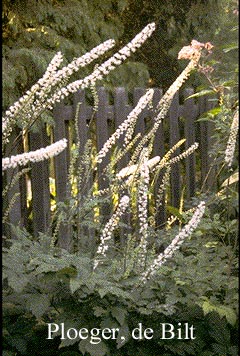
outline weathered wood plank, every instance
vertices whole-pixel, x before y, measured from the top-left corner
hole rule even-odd
[[[33,220],[33,225],[34,235],[38,236],[39,232],[45,232],[49,229],[50,221],[50,200],[49,177],[49,160],[45,160],[40,162],[34,163],[31,164],[31,176],[32,198]],[[40,133],[30,132],[29,137],[30,150],[33,151],[45,147],[49,144],[49,140],[45,129],[43,128]]]
[[[11,225],[16,226],[26,226],[27,210],[27,204],[26,187],[25,176],[17,180],[15,184],[11,188],[8,192],[6,196],[3,200],[3,215],[9,208],[9,203],[11,203],[11,200],[14,199],[14,204],[12,205],[8,215],[8,222],[12,225],[3,224],[3,235],[9,238],[17,239],[18,236],[13,232]],[[10,156],[23,153],[23,145],[21,135],[19,138],[19,130],[14,130],[12,135],[10,138],[8,147],[9,149],[7,153]],[[21,171],[21,167],[15,167],[17,168],[7,170],[4,175],[3,184],[10,184],[16,175]],[[14,198],[15,194],[19,195]],[[17,141],[14,140],[18,137]]]
[[[164,136],[164,129],[163,120],[160,124],[155,136],[153,147],[153,156],[160,156],[161,159],[164,155],[165,153]],[[166,220],[165,198],[165,194],[163,194],[163,196],[161,200],[160,205],[156,212],[155,222],[156,228],[158,228],[164,224]],[[153,108],[150,112],[150,115],[152,119],[152,124],[155,116],[155,110],[159,102],[163,95],[163,93],[162,89],[156,88],[154,88],[153,103]],[[162,182],[163,174],[165,173],[161,172],[160,173],[156,182],[154,191],[155,193],[155,200],[157,197],[157,193],[158,195],[159,188]]]
[[[178,124],[179,116],[179,93],[176,93],[176,94],[173,99],[169,112],[168,119],[169,117],[169,148],[171,148],[180,140],[179,127],[179,122]],[[179,163],[175,163],[172,167],[171,171],[171,175],[170,179],[171,183],[171,205],[175,207],[179,208],[180,199],[181,195],[181,184],[180,171],[180,167]],[[178,155],[180,152],[179,148],[175,151],[175,155]]]
[[[216,175],[217,167],[214,163],[213,158],[209,154],[210,151],[214,142],[213,135],[214,123],[210,121],[200,121],[200,143],[201,165],[201,186],[203,191],[210,189],[215,189],[216,183],[215,179]],[[210,101],[208,97],[199,97],[198,102],[199,107],[198,116],[207,111],[215,107],[218,104],[214,101]]]
[[[56,193],[57,202],[63,202],[67,203],[69,199],[68,186],[68,177],[69,159],[69,155],[68,148],[55,157],[54,161],[55,165]],[[66,125],[66,120],[70,120],[73,116],[73,112],[72,108],[66,108],[62,103],[54,108],[54,115],[56,124],[54,128],[54,142],[55,142],[64,138],[68,138],[68,131]],[[58,245],[62,248],[67,250],[71,250],[72,245],[71,230],[71,222],[68,224],[62,224],[60,227],[58,237]]]
[[[78,132],[75,138],[76,143],[80,143],[79,152],[78,167],[83,164],[83,160],[85,148],[87,142],[90,137],[89,130],[90,130],[88,125],[91,119],[93,119],[93,111],[92,107],[88,106],[86,100],[84,91],[82,90],[75,93],[73,103],[74,110],[75,116],[78,112],[78,117],[75,117],[77,121],[77,128]],[[95,233],[94,229],[83,226],[83,222],[77,219],[77,234],[78,240],[77,242],[78,250],[82,250],[86,248],[92,246],[92,249],[94,252],[96,243],[95,238]],[[81,178],[80,182],[78,185],[78,216],[81,216],[81,212],[83,208],[85,203],[89,196],[89,192],[92,187],[93,181],[93,172],[89,171],[87,175],[86,171]],[[89,212],[92,221],[94,218],[94,211]],[[79,142],[77,141],[79,138]]]
[[[131,107],[128,103],[128,93],[127,93],[125,88],[116,88],[114,92],[114,115],[115,129],[117,129],[127,117],[131,110],[132,110],[132,105]],[[129,153],[128,153],[121,159],[118,165],[119,170],[127,165],[129,161]],[[125,134],[121,135],[118,141],[118,147],[122,149],[124,142],[124,138]]]
[[[98,153],[100,151],[104,144],[109,138],[108,129],[109,131],[108,124],[108,120],[110,107],[109,102],[109,97],[107,92],[105,88],[102,87],[97,89],[99,102],[99,106],[98,110],[96,114],[96,139]],[[109,183],[106,174],[106,168],[110,161],[110,152],[107,152],[106,156],[105,156],[100,164],[98,164],[98,186],[99,190],[108,188]],[[109,219],[111,212],[111,204],[105,203],[102,207],[101,211],[103,218],[103,224]]]
[[[149,110],[148,109],[144,109],[138,116],[135,129],[135,134],[141,133],[142,137],[144,134],[146,129],[145,124],[145,119],[148,114],[149,114]],[[134,108],[137,104],[140,98],[146,93],[146,89],[142,88],[134,88],[133,93],[133,106]]]
[[[132,110],[132,106],[128,102],[128,94],[125,88],[116,88],[114,92],[114,117],[115,129],[117,129],[127,117]],[[128,227],[122,227],[119,229],[120,239],[120,244],[122,248],[125,244],[126,240],[126,236],[130,233],[131,229],[131,215],[130,211],[126,211],[123,215],[121,219]],[[122,168],[126,167],[129,161],[130,155],[128,152],[119,162],[117,166],[118,170],[121,170]],[[117,143],[118,147],[121,148],[123,147],[124,141],[125,132],[120,137]]]
[[[189,88],[184,90],[184,95],[183,116],[185,121],[184,130],[184,135],[186,139],[185,145],[185,149],[187,149],[194,144],[195,140],[195,122],[197,115],[197,109],[193,98],[185,99],[188,97],[194,93],[193,89]],[[188,199],[194,195],[196,187],[196,173],[195,166],[196,164],[195,153],[193,153],[185,159],[186,175],[186,195]]]

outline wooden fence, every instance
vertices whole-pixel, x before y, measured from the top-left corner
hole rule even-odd
[[[198,153],[190,156],[184,160],[184,175],[178,163],[174,165],[171,172],[171,206],[179,207],[181,188],[185,185],[187,198],[191,197],[204,181],[206,187],[213,186],[213,175],[208,174],[211,163],[208,153],[212,143],[212,127],[209,121],[197,121],[200,115],[213,107],[215,103],[206,97],[185,99],[195,92],[189,88],[176,94],[167,116],[157,131],[154,143],[153,155],[163,156],[165,152],[182,138],[186,138],[185,149],[197,141],[199,145]],[[78,123],[81,146],[81,153],[90,133],[88,124],[90,120],[95,120],[96,139],[97,149],[101,149],[104,143],[109,137],[111,130],[121,124],[146,90],[142,88],[134,88],[131,101],[128,96],[128,92],[123,88],[117,88],[113,91],[110,104],[110,93],[101,86],[98,90],[98,109],[94,114],[93,107],[88,104],[84,91],[77,92],[73,96],[71,105],[59,104],[54,108],[53,113],[55,121],[55,126],[53,131],[54,141],[69,137],[69,126],[76,114],[76,110],[79,102],[81,103],[78,114]],[[47,161],[31,164],[31,180],[32,202],[33,228],[35,236],[40,232],[46,232],[49,227],[51,214],[50,207],[49,172],[49,162]],[[69,151],[66,150],[54,158],[56,193],[57,202],[68,200],[68,181]],[[8,200],[17,192],[21,193],[15,201],[9,216],[9,221],[15,225],[27,226],[26,201],[26,178],[24,175],[11,191]],[[154,92],[152,108],[143,110],[137,121],[135,132],[144,134],[147,124],[154,116],[154,109],[159,101],[163,94],[161,89],[155,88]],[[45,129],[38,133],[31,133],[29,137],[29,145],[31,151],[46,146],[49,142],[49,137]],[[71,228],[63,225],[59,239],[59,245],[65,248],[69,248],[71,239]],[[165,218],[164,207],[159,212],[158,217],[160,224]],[[7,181],[16,174],[17,168],[7,172]],[[21,141],[14,151],[18,153],[22,151]],[[100,180],[98,185],[102,188],[106,187],[106,182]],[[109,157],[106,157],[99,170],[106,164]],[[127,162],[122,159],[120,168],[125,166]]]

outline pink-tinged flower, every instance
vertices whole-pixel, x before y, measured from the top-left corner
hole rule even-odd
[[[200,50],[204,47],[204,43],[201,43],[196,40],[193,39],[191,42],[191,47],[195,48],[196,50]]]
[[[205,75],[207,75],[213,72],[214,70],[214,68],[213,67],[208,65],[204,66],[200,66],[199,64],[198,71],[204,74]]]
[[[209,51],[207,52],[211,52],[211,50],[214,46],[209,42],[205,43],[205,46],[204,47]]]
[[[193,39],[190,46],[184,46],[180,51],[178,55],[178,59],[192,59],[199,56],[201,53],[202,49],[206,48],[205,49],[210,53],[211,53],[211,48],[212,50],[213,46],[210,42],[204,43],[198,42],[198,41]]]
[[[192,59],[195,55],[199,53],[199,49],[198,51],[196,48],[189,46],[184,46],[180,51],[178,54],[178,59]]]

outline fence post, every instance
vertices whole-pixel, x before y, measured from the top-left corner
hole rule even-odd
[[[170,138],[169,143],[171,149],[180,139],[179,130],[179,122],[178,124],[179,116],[179,92],[177,92],[174,97],[171,105],[169,111],[169,126]],[[179,208],[180,199],[181,185],[180,172],[180,168],[179,163],[175,163],[172,167],[171,172],[171,205],[174,207]],[[176,156],[180,153],[179,149],[176,150]]]
[[[153,148],[153,155],[156,156],[160,156],[160,160],[164,155],[165,154],[164,139],[164,131],[163,122],[162,120],[155,135],[154,143]],[[165,197],[165,193],[163,193],[162,200],[161,198],[160,204],[156,211],[155,222],[156,228],[157,228],[163,225],[166,220]],[[155,114],[154,116],[155,110],[161,99],[163,95],[163,93],[162,89],[156,88],[154,89],[153,102],[153,109],[151,112],[151,117],[153,121],[155,117]],[[164,173],[165,172],[160,172],[155,184],[154,192],[155,194],[155,202],[157,197],[157,196],[159,189],[159,187],[161,184]]]
[[[108,126],[108,122],[109,112],[111,109],[109,103],[109,98],[108,93],[105,88],[101,87],[97,88],[99,103],[98,110],[96,114],[96,131],[97,147],[98,153],[104,144],[109,138],[108,131],[109,130]],[[99,165],[98,163],[98,185],[100,190],[108,188],[108,181],[105,168],[110,162],[110,152],[108,152]],[[105,223],[109,218],[111,214],[111,204],[105,202],[102,206],[101,211],[103,218],[103,223]]]
[[[195,120],[197,116],[197,108],[194,102],[194,99],[192,98],[186,100],[186,98],[194,93],[194,91],[192,88],[184,89],[184,99],[185,99],[183,107],[183,114],[185,123],[184,127],[184,131],[186,140],[185,145],[185,149],[189,148],[195,141]],[[193,196],[195,192],[195,177],[196,173],[195,168],[196,162],[195,157],[195,153],[193,153],[185,159],[186,175],[186,187],[187,199]]]
[[[209,153],[213,144],[213,135],[214,123],[210,121],[200,121],[200,143],[201,165],[201,182],[203,190],[214,189],[214,186],[216,186],[216,182],[215,180],[217,167],[214,164],[213,160],[210,156]],[[215,107],[217,103],[209,101],[209,97],[199,97],[198,100],[199,106],[199,110],[198,114],[199,116],[203,113]]]
[[[3,206],[4,208],[3,213],[7,210],[12,199],[14,199],[14,203],[11,208],[8,215],[8,222],[14,226],[26,226],[27,216],[27,204],[25,175],[18,179],[8,192],[3,200]],[[22,137],[20,136],[16,144],[14,143],[20,132],[19,130],[15,130],[10,138],[10,141],[7,150],[6,155],[10,156],[23,153],[23,146]],[[15,168],[7,169],[4,176],[5,184],[9,184],[20,171],[22,167],[17,167]],[[7,224],[3,224],[3,235],[8,238],[17,239],[18,237],[12,230],[11,226]],[[12,150],[13,144],[16,146]],[[13,197],[16,193],[16,198]]]
[[[119,125],[121,125],[124,120],[125,120],[132,109],[132,106],[128,104],[128,95],[125,88],[115,88],[114,99],[114,115],[115,129],[117,129]],[[123,227],[119,229],[120,239],[120,244],[122,248],[124,246],[126,241],[126,237],[131,230],[131,213],[127,211],[123,214],[123,215],[121,219],[127,226],[128,227]],[[129,153],[127,153],[120,161],[118,164],[118,169],[120,170],[122,168],[126,167],[129,161]],[[123,135],[119,138],[118,142],[120,147],[123,147],[124,141],[124,137]]]
[[[49,178],[49,161],[45,160],[40,162],[34,163],[31,164],[31,177],[32,199],[33,220],[33,224],[34,236],[38,236],[38,232],[47,232],[50,224],[50,201]],[[44,128],[39,133],[35,133],[31,132],[29,135],[30,150],[33,151],[39,149],[48,145],[49,143],[48,137]]]
[[[88,123],[91,119],[94,113],[92,107],[88,106],[86,102],[85,94],[85,90],[79,90],[74,94],[73,99],[73,110],[75,116],[78,109],[78,116],[76,116],[78,133],[77,133],[80,143],[79,151],[78,168],[82,163],[82,159],[87,141],[89,137],[89,130]],[[81,250],[85,248],[91,246],[93,251],[96,243],[95,238],[95,232],[93,228],[89,228],[85,226],[82,226],[82,222],[77,218],[78,249]],[[82,177],[81,186],[78,187],[78,212],[79,214],[85,200],[88,195],[93,183],[93,178],[91,171],[88,177]],[[90,214],[92,221],[94,218],[94,212],[92,211],[88,214]]]
[[[69,198],[68,185],[68,178],[69,156],[67,147],[66,149],[57,156],[56,156],[54,160],[55,164],[56,192],[57,198],[57,202],[63,202],[67,203]],[[66,121],[72,118],[73,114],[72,107],[67,107],[63,104],[59,104],[54,108],[53,112],[55,120],[54,135],[54,142],[55,142],[64,138],[69,138],[68,132],[66,126]],[[71,222],[61,224],[58,235],[58,244],[60,247],[70,251],[72,247]]]
[[[114,97],[114,115],[115,129],[117,129],[119,125],[121,125],[124,120],[125,120],[132,109],[132,106],[128,104],[128,95],[125,88],[115,88]],[[119,170],[126,166],[128,164],[129,160],[128,161],[129,154],[126,154],[121,160],[118,165]],[[124,143],[124,135],[123,135],[119,138],[118,142],[120,147],[122,147]]]
[[[150,112],[149,111],[149,110],[145,108],[138,116],[137,122],[136,123],[135,132],[136,134],[141,133],[142,135],[143,136],[145,132],[145,121],[146,113]],[[134,88],[133,93],[133,106],[134,108],[137,104],[140,98],[145,94],[146,90],[147,89],[139,88]]]

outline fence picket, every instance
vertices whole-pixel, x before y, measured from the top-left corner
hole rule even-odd
[[[34,235],[37,236],[39,232],[47,232],[50,222],[50,206],[49,183],[49,165],[47,161],[40,161],[42,162],[32,163],[31,166],[31,175],[32,197],[33,221],[33,227]],[[48,137],[44,128],[39,133],[31,132],[29,136],[30,150],[33,151],[39,149],[48,145],[49,143]]]
[[[175,145],[180,139],[179,128],[179,93],[176,93],[176,94],[173,99],[171,106],[169,110],[168,118],[169,120],[169,135],[170,133],[169,142],[169,147],[171,147]],[[171,205],[174,207],[179,207],[180,199],[181,186],[180,171],[180,165],[179,163],[175,163],[172,167],[171,171],[171,175],[170,179],[171,183]],[[178,155],[180,152],[179,148],[175,151],[175,155]]]
[[[68,185],[68,173],[67,175],[69,164],[69,154],[67,150],[65,150],[55,157],[54,161],[55,165],[56,192],[56,196],[57,202],[66,202],[69,200]],[[54,140],[55,142],[64,138],[69,138],[68,131],[66,125],[66,120],[68,120],[73,116],[73,112],[72,108],[67,107],[61,104],[54,108],[55,125],[54,130]],[[71,249],[72,242],[71,235],[71,227],[69,223],[62,223],[60,226],[58,236],[58,242],[59,246],[67,250]]]
[[[195,92],[192,88],[184,89],[184,99],[185,99],[183,107],[183,116],[185,120],[184,131],[184,135],[186,139],[185,145],[185,149],[189,148],[195,141],[195,133],[196,127],[195,122],[197,111],[197,109],[193,98],[186,99]],[[185,184],[186,188],[187,198],[188,199],[193,196],[196,188],[195,183],[196,178],[194,173],[195,171],[195,152],[185,159],[186,173],[186,180]]]

